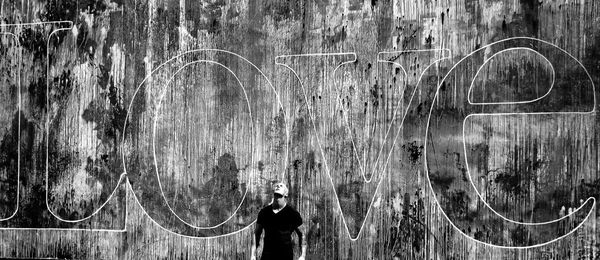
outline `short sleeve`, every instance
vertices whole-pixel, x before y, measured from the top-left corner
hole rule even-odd
[[[264,209],[262,209],[261,211],[260,209],[257,219],[257,224],[259,224],[263,226],[264,226],[265,218],[264,213]]]
[[[294,227],[298,227],[302,225],[303,223],[303,221],[301,217],[299,212],[296,211],[294,215],[294,219],[293,221]]]

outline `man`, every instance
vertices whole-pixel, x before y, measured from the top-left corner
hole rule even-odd
[[[289,205],[287,203],[288,189],[284,183],[278,182],[273,187],[273,202],[264,208],[259,212],[256,224],[254,242],[251,249],[251,260],[256,260],[256,250],[260,244],[260,240],[263,228],[265,231],[263,250],[261,260],[269,260],[274,259],[289,260],[293,260],[293,244],[291,238],[292,231],[296,231],[301,249],[301,255],[297,260],[304,260],[306,250],[306,246],[303,242],[302,237],[302,232],[298,229],[302,224],[302,219],[299,213]]]

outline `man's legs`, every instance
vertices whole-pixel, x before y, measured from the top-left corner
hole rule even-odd
[[[260,259],[263,260],[293,260],[293,248],[290,246],[291,247],[279,248],[273,250],[269,250],[263,251],[262,255]]]

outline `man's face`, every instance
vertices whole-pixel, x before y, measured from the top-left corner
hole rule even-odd
[[[281,183],[277,183],[273,185],[273,189],[275,193],[285,194],[286,192],[286,188],[285,184]]]
[[[285,198],[287,197],[283,195],[287,193],[287,187],[282,183],[278,183],[274,185],[273,186],[274,193],[273,194],[274,198],[274,202],[278,204],[279,205],[283,205],[285,202]]]

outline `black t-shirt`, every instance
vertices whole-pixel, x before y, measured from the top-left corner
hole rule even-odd
[[[291,250],[293,246],[291,236],[295,229],[301,225],[302,225],[302,219],[299,213],[289,205],[287,205],[277,213],[273,213],[272,205],[268,205],[261,210],[258,215],[257,222],[259,224],[264,228],[265,233],[263,251],[277,251],[283,249],[287,249]]]

